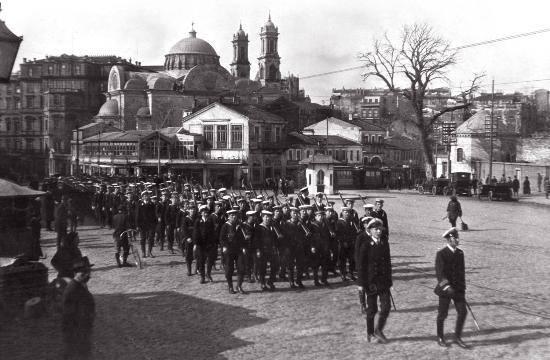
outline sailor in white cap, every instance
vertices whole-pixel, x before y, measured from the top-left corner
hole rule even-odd
[[[370,233],[367,227],[368,223],[374,218],[370,216],[366,216],[361,219],[361,228],[364,230],[357,236],[355,244],[355,254],[359,254],[363,251],[363,247],[366,247],[371,240]],[[366,294],[365,290],[362,286],[358,286],[358,294],[361,307],[361,313],[365,316],[367,311],[366,302]]]
[[[366,227],[366,231],[360,235],[361,239],[357,249],[356,257],[357,261],[358,279],[357,283],[359,292],[365,291],[366,295],[366,304],[367,340],[370,342],[373,337],[380,343],[387,343],[387,339],[383,332],[391,307],[391,294],[390,290],[393,284],[392,278],[390,246],[387,238],[382,231],[383,225],[382,221],[376,218],[370,219],[364,217],[365,222],[368,220]],[[375,327],[375,316],[378,311],[378,300],[380,303],[380,311],[378,317],[378,321]]]
[[[237,210],[230,210],[226,212],[227,217],[227,221],[221,226],[219,238],[220,244],[222,248],[222,254],[226,279],[228,286],[228,290],[230,294],[235,294],[236,292],[233,286],[233,282],[234,264],[237,263],[237,292],[244,293],[242,286],[245,270],[245,265],[246,247],[241,233],[239,233],[237,221]]]
[[[351,215],[353,209],[346,207],[342,207],[342,215],[336,224],[336,236],[339,246],[339,253],[340,275],[343,282],[348,281],[347,275],[350,275],[351,280],[355,280],[355,276],[354,273],[355,269],[354,246],[355,240],[360,230],[357,224],[354,223]]]
[[[304,188],[301,188],[299,193],[295,201],[295,207],[299,207],[302,205],[309,205],[310,203],[310,198],[308,197],[309,193],[308,188],[306,187],[302,187]]]
[[[455,329],[454,340],[457,345],[463,348],[470,348],[463,341],[461,337],[464,324],[467,314],[467,306],[465,298],[465,269],[464,254],[462,250],[458,248],[459,242],[459,234],[457,228],[453,227],[443,233],[443,238],[447,239],[447,245],[437,252],[436,256],[435,267],[437,280],[437,284],[435,291],[439,298],[437,321],[437,332],[438,344],[443,347],[448,347],[444,334],[444,322],[448,314],[448,310],[451,300],[453,300],[457,313]]]
[[[276,256],[276,243],[277,235],[271,225],[273,213],[269,211],[263,210],[261,213],[262,223],[256,226],[254,234],[254,244],[257,244],[257,252],[256,254],[259,266],[259,275],[262,291],[274,291],[275,287],[274,283],[276,279],[276,275],[278,271],[278,264]],[[267,264],[270,263],[270,276],[268,281],[266,283]]]
[[[386,235],[390,236],[389,235],[388,219],[385,210],[383,210],[384,202],[384,200],[380,198],[376,198],[378,199],[375,199],[375,206],[373,211],[371,211],[371,215],[376,218],[380,219],[383,223],[385,236]]]

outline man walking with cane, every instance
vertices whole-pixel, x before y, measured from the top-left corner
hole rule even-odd
[[[443,236],[447,241],[447,246],[437,252],[436,256],[435,267],[437,279],[438,283],[434,291],[439,297],[438,313],[437,318],[437,340],[439,345],[443,347],[449,346],[444,337],[444,322],[448,314],[448,309],[452,299],[457,311],[457,316],[455,328],[455,343],[462,348],[467,349],[470,347],[462,341],[461,336],[464,324],[467,314],[467,304],[465,298],[465,275],[464,254],[462,250],[458,248],[459,241],[458,230],[453,227],[445,232]]]

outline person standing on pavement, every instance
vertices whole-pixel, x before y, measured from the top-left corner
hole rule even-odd
[[[233,275],[235,262],[237,266],[237,291],[243,294],[245,293],[242,287],[246,265],[246,249],[242,233],[237,224],[237,210],[230,210],[226,213],[227,217],[227,221],[222,225],[220,230],[219,241],[222,248],[222,261],[224,261],[224,267],[226,279],[228,286],[228,290],[230,294],[235,294],[236,292],[233,286]]]
[[[518,176],[514,176],[514,180],[512,182],[513,196],[517,198],[519,198],[519,193],[520,183],[517,177]]]
[[[60,202],[55,210],[54,228],[57,234],[57,248],[61,247],[61,242],[63,238],[67,235],[68,215],[67,202],[67,196],[63,195]]]
[[[48,188],[45,195],[42,197],[41,208],[41,217],[43,218],[45,225],[47,231],[54,231],[51,227],[51,222],[55,219],[54,215],[55,209],[55,205],[51,189]]]
[[[448,310],[451,300],[453,300],[457,313],[455,329],[455,343],[461,347],[466,349],[470,347],[463,342],[461,337],[464,324],[467,314],[465,295],[466,286],[465,281],[465,271],[464,254],[462,250],[458,248],[459,242],[458,229],[453,227],[445,232],[443,236],[447,241],[447,245],[436,253],[435,268],[437,280],[437,285],[434,291],[439,296],[439,300],[437,320],[437,341],[440,346],[444,347],[448,346],[444,334],[444,322],[448,314]]]
[[[327,281],[330,259],[330,233],[324,217],[326,212],[318,210],[315,214],[315,219],[311,224],[310,258],[310,262],[313,272],[314,285],[317,286],[323,286],[321,285],[329,286],[328,279]],[[321,271],[321,280],[319,283],[319,267]]]
[[[456,227],[456,222],[459,217],[462,217],[462,211],[460,202],[458,201],[456,196],[452,195],[454,196],[451,196],[446,210],[447,212],[447,217],[452,227]]]
[[[63,360],[76,359],[87,359],[91,358],[92,346],[91,340],[95,315],[95,302],[92,295],[88,289],[87,284],[91,276],[91,267],[94,265],[89,262],[88,257],[83,257],[80,261],[76,262],[73,267],[75,274],[74,279],[70,281],[63,293],[62,302],[63,306],[62,315],[62,330],[64,346]]]
[[[546,177],[545,175],[544,180],[544,188],[546,199],[550,198],[549,197],[550,189],[550,181],[547,175]]]
[[[128,215],[125,213],[125,209],[124,205],[118,205],[118,212],[113,218],[113,226],[114,230],[113,235],[113,239],[115,243],[115,247],[116,251],[115,256],[116,262],[118,267],[130,267],[131,265],[127,263],[127,259],[129,255],[129,240],[127,234],[122,235],[129,227]],[[122,248],[122,261],[121,263],[120,254]]]
[[[211,276],[211,271],[216,256],[217,248],[217,242],[214,223],[209,216],[209,210],[207,205],[201,205],[199,209],[200,217],[196,219],[193,228],[193,241],[194,249],[196,252],[197,264],[201,278],[200,283],[202,284],[206,284],[206,277],[210,282],[214,282]]]
[[[339,252],[338,250],[339,257],[340,273],[342,281],[347,281],[348,269],[351,280],[355,280],[354,269],[355,271],[354,245],[355,239],[360,229],[354,225],[351,214],[352,209],[347,207],[342,207],[342,218],[337,221],[336,228],[336,236],[339,246]],[[345,268],[347,264],[349,264],[349,268]]]
[[[358,262],[358,278],[357,283],[359,292],[365,291],[367,307],[366,313],[367,335],[367,340],[370,342],[373,336],[380,343],[384,344],[389,342],[383,332],[385,325],[391,309],[391,294],[390,290],[393,284],[392,277],[390,248],[387,236],[383,233],[383,224],[380,219],[374,218],[369,221],[366,227],[370,234],[370,238],[366,238],[360,237],[362,242],[358,248],[357,260]],[[378,313],[378,299],[380,302],[380,310],[376,326],[374,321],[376,313]]]
[[[276,256],[276,251],[277,235],[273,229],[272,222],[273,213],[269,211],[264,210],[261,212],[262,222],[255,228],[254,237],[254,242],[256,245],[256,253],[259,263],[259,275],[262,291],[275,291],[275,283],[278,266]],[[266,277],[268,262],[270,266],[270,274],[269,279],[266,283]]]
[[[150,191],[145,190],[142,194],[143,202],[138,206],[137,225],[141,232],[140,244],[144,259],[149,256],[149,257],[153,257],[152,250],[154,243],[155,230],[157,221],[156,214],[155,204],[150,201]],[[146,244],[147,246],[147,253],[146,250]]]
[[[528,176],[526,176],[524,181],[523,184],[523,194],[525,195],[527,195],[531,194],[530,183]]]
[[[541,189],[543,178],[540,172],[539,172],[537,176],[537,182],[538,192],[539,192],[543,191]]]
[[[389,237],[389,229],[387,213],[383,209],[384,204],[384,200],[378,197],[375,201],[375,206],[373,211],[371,211],[371,216],[372,216],[381,220],[383,224],[383,230],[385,235]]]

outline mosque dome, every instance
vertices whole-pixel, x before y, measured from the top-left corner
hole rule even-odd
[[[117,116],[119,113],[118,103],[117,100],[113,99],[109,99],[102,105],[99,111],[98,116]]]
[[[196,37],[196,31],[193,29],[189,32],[190,36],[179,41],[173,46],[165,57],[165,70],[189,69],[197,65],[210,64],[219,64],[219,57],[213,47],[206,41]]]

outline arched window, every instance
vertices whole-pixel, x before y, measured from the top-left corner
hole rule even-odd
[[[461,148],[457,148],[457,162],[462,162],[464,159],[463,149]]]
[[[324,183],[324,172],[323,170],[319,170],[317,173],[317,185],[323,185]]]

